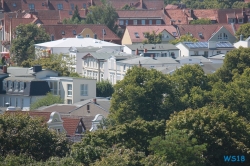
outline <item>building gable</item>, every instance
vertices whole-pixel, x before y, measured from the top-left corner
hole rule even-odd
[[[84,28],[80,34],[81,36],[86,37],[94,38],[94,33],[91,29],[87,28]]]
[[[125,45],[132,44],[132,41],[128,30],[126,27],[126,29],[123,36],[122,41],[122,45]]]
[[[234,43],[236,41],[236,37],[229,32],[223,25],[218,31],[214,33],[208,41],[229,41],[230,43]]]

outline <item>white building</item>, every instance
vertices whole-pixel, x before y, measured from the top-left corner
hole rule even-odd
[[[235,43],[234,42],[234,47],[237,48],[241,47],[248,48],[250,47],[250,37],[249,37],[245,40],[242,39],[243,38],[241,35],[241,39],[241,40]]]
[[[124,48],[124,52],[128,53],[126,54],[131,54],[138,55],[146,57],[150,57],[152,53],[155,57],[170,57],[175,58],[179,56],[179,48],[172,44],[134,44],[132,45],[125,45]]]
[[[81,36],[76,36],[76,38],[64,38],[59,40],[47,42],[43,43],[35,44],[35,53],[37,58],[49,56],[49,54],[68,54],[71,47],[88,47],[107,48],[111,48],[117,51],[119,51],[123,50],[123,46],[116,44],[100,40],[91,38],[84,38]]]
[[[188,57],[179,57],[175,59],[175,60],[181,64],[181,65],[186,64],[200,64],[207,63],[211,63],[213,62],[208,59],[202,56],[190,56]]]
[[[180,52],[179,54],[181,57],[196,56],[200,56],[209,57],[220,54],[225,54],[235,48],[231,43],[226,41],[220,42],[208,41],[210,42],[183,42],[176,44],[176,47],[179,48]]]

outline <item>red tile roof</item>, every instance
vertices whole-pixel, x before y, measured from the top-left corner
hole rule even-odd
[[[74,11],[70,10],[59,10],[59,12],[60,20],[63,21],[63,19],[68,19],[72,17]],[[79,13],[82,18],[85,18],[86,16],[86,11],[84,10],[79,10]],[[70,13],[71,11],[71,15]]]
[[[172,36],[173,31],[174,32],[178,33],[177,32],[177,31],[175,27],[171,25],[166,25],[168,26],[127,26],[126,29],[128,30],[130,37],[132,41],[133,42],[137,42],[141,43],[142,41],[146,39],[143,34],[143,33],[148,32],[153,33],[151,32],[155,31],[157,35],[158,34],[160,33],[164,30],[168,31]],[[136,38],[135,33],[138,33],[139,37],[140,38]]]
[[[146,9],[163,9],[165,5],[163,0],[143,0],[144,6],[145,4]]]
[[[36,10],[36,12],[34,13],[38,18],[43,19],[56,19],[60,20],[60,18],[59,11],[55,10]]]
[[[12,25],[11,29],[14,30],[18,25],[23,24],[27,24],[31,23],[36,19],[34,18],[12,18],[11,21],[11,25]]]
[[[20,9],[22,9],[21,0],[3,0],[4,6],[3,4],[4,8],[4,11],[7,12],[11,12],[16,11]]]
[[[226,16],[230,16],[230,18],[233,17],[231,18],[236,18],[237,13],[238,14],[242,14],[242,9],[219,9],[218,12],[218,23],[228,23],[228,19],[227,21],[228,17]]]
[[[34,4],[35,10],[49,10],[47,3],[47,0],[25,0],[25,1],[23,0],[21,1],[22,5],[22,10],[29,11],[30,11],[29,4]]]
[[[165,18],[165,22],[167,25],[171,24],[171,19],[173,22],[173,24],[188,24],[188,18],[191,17],[189,12],[188,14],[188,10],[182,9],[175,9],[171,10],[165,10],[166,17]]]
[[[79,123],[81,123],[80,118],[62,117],[64,118],[62,118],[63,122],[63,126],[66,131],[67,135],[70,136],[74,136]]]
[[[119,18],[161,18],[164,13],[163,14],[163,10],[117,10],[117,11]]]
[[[29,115],[32,117],[38,117],[43,118],[45,122],[48,122],[50,118],[51,112],[42,112],[32,111],[28,111]]]
[[[231,24],[211,24],[207,25],[178,25],[178,30],[179,28],[180,35],[184,35],[189,33],[193,35],[193,37],[197,38],[200,41],[208,41],[212,36],[215,33],[220,29],[221,29],[222,26],[226,28],[232,35],[234,35],[234,31]],[[199,35],[199,33],[202,33],[202,39]],[[235,28],[235,31],[237,31],[238,27],[239,26],[233,28]]]
[[[195,9],[197,10],[193,10],[193,13],[197,19],[203,18],[207,18],[211,20],[218,20],[218,10],[216,9]]]
[[[165,8],[166,10],[177,9],[180,7],[177,5],[168,4]]]
[[[93,33],[97,34],[98,39],[102,39],[102,29],[105,29],[106,33],[105,37],[105,41],[109,41],[113,40],[113,41],[117,40],[121,40],[117,35],[110,30],[107,26],[103,25],[86,24],[74,25],[64,25],[60,24],[62,25],[43,25],[44,28],[47,33],[51,35],[52,34],[54,35],[54,39],[56,40],[60,39],[65,38],[75,37],[76,35],[73,34],[73,30],[75,30],[77,35],[78,34],[80,33],[86,28],[92,29]],[[66,32],[65,33],[65,35],[62,35],[62,31]]]

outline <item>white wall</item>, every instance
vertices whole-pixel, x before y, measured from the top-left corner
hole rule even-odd
[[[246,48],[250,47],[250,42],[244,41],[240,41],[235,43],[234,42],[234,47],[239,48],[240,46]]]
[[[198,64],[202,61],[200,59],[196,58],[190,58],[190,59],[185,57],[184,59],[180,59],[179,62],[181,64]]]
[[[180,44],[175,45],[178,49],[179,47],[180,52],[179,50],[179,56],[184,57],[189,56],[190,52],[189,54],[189,49],[185,47],[182,43],[178,43]]]

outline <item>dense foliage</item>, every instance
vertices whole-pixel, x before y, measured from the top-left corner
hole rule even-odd
[[[96,83],[96,96],[99,97],[111,97],[114,91],[113,85],[107,80],[103,80]]]
[[[212,24],[211,20],[210,19],[202,18],[201,19],[193,20],[189,23],[192,24],[194,25],[197,24]]]
[[[175,39],[171,41],[170,42],[170,43],[175,45],[176,44],[180,43],[181,42],[198,42],[198,39],[194,38],[191,34],[188,34],[180,36],[180,38]]]
[[[240,40],[240,35],[243,35],[243,40],[248,39],[246,38],[250,37],[250,23],[245,23],[247,24],[242,24],[238,30],[237,30],[235,35],[238,40]]]
[[[57,104],[63,103],[63,99],[60,98],[62,97],[54,95],[50,93],[47,94],[47,95],[37,100],[31,104],[30,109],[33,110],[43,106],[48,106],[54,104],[58,103]]]
[[[154,30],[152,33],[146,32],[145,35],[146,40],[143,41],[143,44],[158,44],[162,42],[162,34],[161,33],[157,34],[156,33]]]
[[[32,24],[21,24],[17,26],[14,31],[14,38],[12,41],[10,50],[13,55],[14,53],[14,62],[15,62],[19,65],[25,60],[26,60],[29,58],[34,58],[35,54],[35,49],[34,44],[41,43],[48,41],[49,41],[50,38],[43,28],[36,26],[38,25]]]

